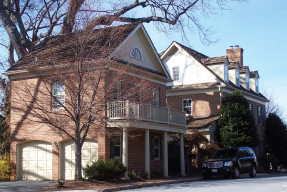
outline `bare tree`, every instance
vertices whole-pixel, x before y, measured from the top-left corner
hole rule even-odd
[[[26,57],[22,61],[27,63],[29,73],[33,75],[33,78],[14,80],[11,82],[13,87],[11,100],[13,103],[11,110],[20,116],[25,117],[24,121],[46,126],[71,139],[75,142],[75,179],[78,180],[82,179],[81,149],[91,129],[100,131],[106,134],[105,124],[108,116],[107,111],[113,110],[113,113],[121,113],[126,108],[119,105],[115,101],[129,100],[131,102],[141,102],[146,103],[151,101],[151,97],[146,90],[153,86],[151,82],[143,79],[137,78],[132,78],[126,74],[129,64],[119,62],[112,58],[106,59],[110,54],[123,39],[131,26],[126,26],[112,27],[96,30],[87,30],[68,35],[59,36],[54,38],[48,39],[37,47],[38,52],[30,57]],[[14,136],[18,130],[14,129],[10,135]],[[114,105],[107,104],[114,102]]]
[[[19,59],[31,52],[38,42],[52,35],[61,34],[70,34],[75,28],[75,26],[81,24],[80,29],[88,28],[93,29],[100,25],[112,25],[114,21],[134,23],[143,22],[147,23],[151,22],[166,23],[169,27],[176,26],[172,29],[183,29],[184,26],[196,27],[201,33],[205,35],[205,31],[198,21],[197,16],[201,13],[205,15],[211,13],[225,5],[225,0],[218,0],[214,1],[206,0],[180,0],[176,1],[164,0],[123,0],[110,2],[91,0],[45,0],[41,1],[35,0],[2,0],[0,3],[0,20],[2,24],[0,27],[5,30],[9,37],[9,41],[4,45],[7,49],[9,53],[9,62],[12,66],[14,62],[14,50]],[[136,12],[146,13],[146,16],[141,16]]]

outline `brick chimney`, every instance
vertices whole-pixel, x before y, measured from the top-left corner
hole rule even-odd
[[[238,61],[239,63],[240,68],[244,67],[243,66],[243,49],[241,48],[237,45],[233,46],[235,47],[231,46],[230,47],[230,48],[226,50],[227,55],[229,62],[234,62]]]

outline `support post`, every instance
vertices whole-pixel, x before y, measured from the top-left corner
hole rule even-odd
[[[167,133],[166,130],[163,134],[163,165],[164,163],[163,176],[165,177],[169,177],[168,172],[168,146],[167,137]]]
[[[147,174],[147,178],[150,179],[150,144],[149,135],[149,131],[147,128],[145,131],[145,173]]]
[[[127,169],[127,170],[124,175],[125,178],[128,179],[128,130],[127,128],[123,128],[123,148],[122,161],[124,165]]]
[[[182,132],[180,135],[180,160],[181,174],[182,176],[186,176],[185,169],[185,165],[184,150],[184,138]]]

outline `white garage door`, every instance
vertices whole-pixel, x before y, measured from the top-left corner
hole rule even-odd
[[[62,174],[62,179],[69,180],[73,180],[75,177],[75,143],[70,141],[63,144],[62,151],[63,156],[62,157],[63,160],[62,165],[62,170],[63,176]],[[98,160],[98,145],[96,142],[87,140],[89,141],[84,142],[82,149],[82,167],[86,167],[86,166],[91,164],[92,161]]]
[[[27,180],[44,180],[48,179],[51,180],[52,178],[52,146],[50,143],[38,141],[34,141],[36,142],[32,142],[26,143],[20,146],[20,169],[19,173],[20,179]]]

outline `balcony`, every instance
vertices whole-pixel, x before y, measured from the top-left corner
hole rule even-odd
[[[132,120],[150,122],[154,123],[158,123],[182,127],[185,129],[186,121],[185,116],[185,112],[163,107],[155,106],[148,104],[142,104],[134,103],[127,101],[115,101],[117,102],[113,102],[107,103],[107,113],[109,120]]]

